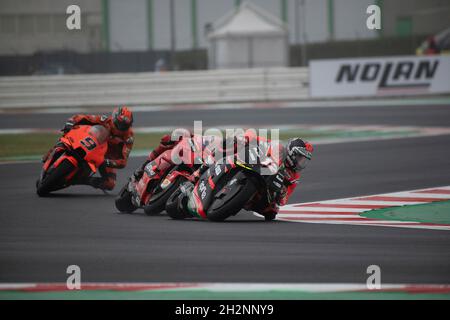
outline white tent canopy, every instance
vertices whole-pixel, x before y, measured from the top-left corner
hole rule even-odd
[[[207,35],[210,43],[209,50],[209,56],[210,68],[239,68],[262,67],[288,66],[288,34],[287,29],[282,21],[278,18],[248,2],[243,2],[238,9],[226,15],[214,24],[214,30]]]

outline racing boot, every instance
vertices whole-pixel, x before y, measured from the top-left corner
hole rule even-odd
[[[110,191],[114,189],[116,182],[116,169],[111,168],[106,166],[106,164],[102,164],[99,168],[98,170],[100,174],[101,177],[93,177],[91,176],[84,179],[85,180],[85,184],[90,185],[95,188],[99,189],[106,193],[106,191]]]
[[[187,182],[182,184],[177,192],[170,197],[166,206],[166,211],[172,219],[179,219],[192,218],[193,216],[187,208],[189,197],[194,187],[194,186],[191,182]]]
[[[103,191],[110,191],[114,188],[110,186],[109,186],[106,179],[101,177],[83,177],[79,179],[78,179],[71,184],[76,185],[86,185],[91,186],[94,188],[99,189]]]
[[[178,203],[178,208],[181,213],[186,217],[192,217],[192,215],[188,209],[188,203],[189,197],[191,194],[194,188],[194,184],[190,182],[185,182],[180,186],[181,196],[180,194],[180,199]]]
[[[103,189],[104,179],[100,177],[88,177],[85,182],[86,184],[91,186],[97,189]]]
[[[90,185],[95,188],[99,189],[103,191],[110,191],[114,189],[115,183],[111,183],[110,179],[103,177],[89,177],[87,180],[87,184]]]

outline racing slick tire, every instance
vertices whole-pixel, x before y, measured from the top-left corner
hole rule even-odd
[[[59,166],[51,170],[41,181],[37,181],[36,186],[37,187],[36,192],[39,197],[43,197],[48,196],[49,192],[55,191],[62,188],[63,182],[63,178],[75,169],[74,165],[70,161],[66,159],[59,164]]]
[[[175,190],[177,190],[183,179],[183,178],[179,176],[175,180],[167,189],[163,190],[157,194],[153,196],[148,203],[144,206],[144,210],[145,214],[150,215],[157,215],[164,211],[167,202],[169,198]]]
[[[207,211],[207,217],[209,221],[219,222],[223,221],[229,217],[238,213],[255,193],[257,189],[253,182],[245,176],[246,175],[239,170],[234,176],[230,177],[229,176],[221,181],[223,186],[218,188],[219,191],[213,197],[213,202]],[[230,187],[229,182],[236,178],[236,183],[233,183]],[[230,189],[226,192],[221,192],[226,188]]]
[[[132,196],[130,192],[128,190],[128,182],[120,191],[118,195],[115,200],[115,205],[117,209],[118,210],[122,213],[132,213],[138,208],[132,204]]]

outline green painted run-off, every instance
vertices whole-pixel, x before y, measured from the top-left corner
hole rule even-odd
[[[431,203],[388,208],[382,209],[372,210],[361,214],[361,216],[374,219],[401,221],[408,221],[425,223],[444,224],[450,224],[450,201],[440,201]]]

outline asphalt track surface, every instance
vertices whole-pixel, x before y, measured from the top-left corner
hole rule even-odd
[[[142,112],[136,113],[134,126],[139,127],[164,126],[193,126],[193,121],[202,119],[204,127],[228,124],[233,125],[238,124],[260,126],[272,126],[278,124],[349,124],[358,125],[362,124],[373,125],[400,125],[441,126],[450,126],[450,106],[444,105],[422,106],[389,106],[367,107],[323,107],[301,108],[222,110],[190,110],[150,112]],[[72,114],[28,114],[24,113],[14,114],[1,114],[0,121],[0,128],[48,128],[59,129]]]
[[[65,282],[67,265],[78,264],[82,271],[82,281],[159,282],[185,281],[190,282],[344,282],[366,283],[366,268],[374,263],[382,269],[382,283],[450,283],[450,232],[446,231],[377,227],[275,222],[267,223],[250,214],[242,213],[225,223],[214,223],[198,221],[173,221],[166,216],[148,217],[141,213],[130,215],[116,214],[112,196],[81,186],[62,191],[49,198],[38,198],[35,194],[34,182],[40,170],[38,163],[0,165],[1,212],[0,217],[0,282]],[[305,171],[302,181],[290,202],[303,202],[431,187],[450,184],[450,135],[444,136],[324,145],[317,146],[313,161]],[[303,109],[249,112],[234,112],[227,118],[215,119],[220,112],[208,112],[195,119],[223,123],[250,119],[250,115],[257,115],[259,123],[273,119],[275,123],[293,123],[292,114],[305,123],[339,124],[343,123],[444,126],[450,124],[450,107],[430,107],[423,111],[419,107],[371,108],[333,108],[334,118],[326,107],[316,110]],[[164,113],[141,113],[145,119],[136,118],[137,125],[161,125],[175,123]],[[118,179],[120,186],[143,158],[132,158],[127,169],[120,172]],[[23,119],[21,114],[13,124],[17,127],[31,127],[25,123],[35,123],[42,115],[27,116]],[[59,127],[64,116],[52,114],[51,123],[40,123],[46,127]]]

